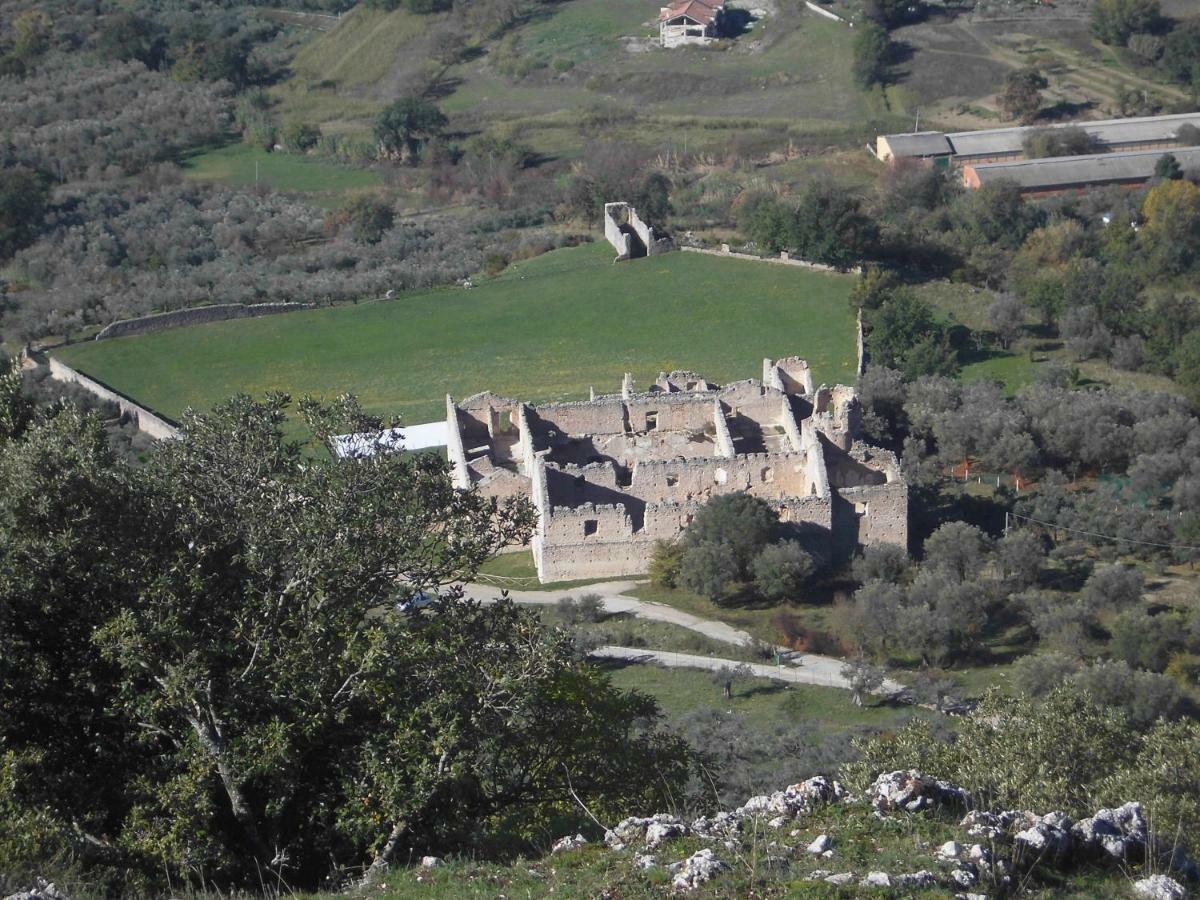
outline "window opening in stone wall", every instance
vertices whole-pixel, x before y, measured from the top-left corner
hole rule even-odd
[[[859,516],[865,516],[869,514],[869,502],[855,502],[855,514]]]
[[[679,478],[677,474],[666,474],[666,483],[668,487],[672,487],[678,485]]]
[[[763,483],[773,483],[773,469],[768,467],[763,469],[761,473],[761,479]]]
[[[726,471],[722,468],[717,468],[714,473],[714,480],[716,484],[726,484],[728,475]]]
[[[598,530],[598,520],[592,519],[585,519],[583,528],[585,537],[596,534]]]
[[[658,423],[657,412],[648,412],[645,416],[645,431],[651,431],[656,430]]]

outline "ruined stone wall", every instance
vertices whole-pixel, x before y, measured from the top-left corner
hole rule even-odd
[[[600,505],[585,503],[575,507],[554,506],[544,525],[544,536],[547,546],[574,543],[600,543],[610,541],[627,541],[633,538],[633,526],[625,507],[617,504],[606,504]]]
[[[815,385],[811,369],[807,361],[799,357],[792,356],[776,360],[773,365],[778,372],[780,380],[783,386],[781,389],[789,393],[802,393],[811,397],[815,390]]]
[[[663,393],[653,394],[632,394],[627,401],[613,395],[591,400],[538,406],[533,409],[530,422],[541,435],[552,429],[563,435],[581,436],[588,435],[601,437],[649,430],[666,431],[684,431],[701,430],[712,424],[712,395],[703,393]],[[652,413],[655,427],[647,429],[647,417]]]
[[[620,208],[626,207],[625,203],[611,203],[605,204],[603,217],[605,238],[617,253],[617,258],[621,260],[627,259],[631,256],[630,237],[622,231],[616,217]]]
[[[620,398],[606,397],[593,401],[572,402],[533,407],[529,419],[530,423],[538,434],[544,435],[551,428],[562,435],[608,435],[625,433],[625,410]]]
[[[734,458],[736,452],[726,419],[725,412],[721,402],[715,399],[713,405],[713,421],[715,432],[716,456],[722,458]]]
[[[634,230],[646,248],[648,254],[654,254],[657,240],[654,230],[651,226],[642,220],[633,206],[627,206],[628,219],[628,223]]]
[[[799,452],[804,450],[804,446],[800,427],[796,419],[789,396],[780,397],[780,405],[779,424],[784,430],[792,450]]]
[[[447,393],[446,398],[447,443],[447,453],[451,468],[451,475],[454,486],[460,489],[467,489],[471,483],[459,420],[459,411],[451,396]]]
[[[849,488],[839,492],[844,500],[854,505],[855,511],[859,516],[858,525],[858,543],[867,546],[875,544],[893,544],[907,548],[908,538],[908,487],[902,480],[879,485]]]
[[[712,395],[700,392],[682,393],[634,394],[626,403],[630,425],[634,431],[699,431],[712,426]],[[647,428],[647,418],[652,414],[657,423],[654,428]]]
[[[801,453],[740,455],[733,458],[708,458],[648,461],[639,463],[633,468],[631,485],[624,489],[630,495],[649,503],[680,500],[699,504],[714,496],[743,490],[771,500],[786,495],[808,496],[817,488],[812,479],[806,454]]]

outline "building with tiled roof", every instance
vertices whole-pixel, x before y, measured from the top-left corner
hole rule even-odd
[[[665,47],[674,47],[686,44],[706,44],[720,35],[721,21],[725,9],[723,0],[677,0],[669,6],[660,8],[659,18],[661,43]]]

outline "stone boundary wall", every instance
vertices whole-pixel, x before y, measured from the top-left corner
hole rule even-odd
[[[853,26],[852,23],[847,23],[847,20],[829,10],[823,8],[809,0],[805,0],[805,6],[810,10],[828,19]]]
[[[844,272],[829,265],[791,258],[786,251],[781,252],[780,257],[762,257],[752,254],[742,253],[725,249],[729,245],[722,245],[723,249],[717,250],[691,246],[680,246],[679,250],[683,251],[756,262],[780,265],[789,265],[838,274],[862,274],[862,266],[852,267]]]
[[[48,356],[47,361],[51,377],[65,383],[74,383],[101,399],[118,405],[122,413],[135,420],[139,429],[146,434],[158,440],[178,439],[181,431],[172,423],[99,382],[73,369],[52,356]]]
[[[240,304],[219,304],[173,311],[113,322],[100,331],[93,339],[101,340],[149,333],[179,327],[238,318],[256,317],[316,308],[314,304],[282,303]]]

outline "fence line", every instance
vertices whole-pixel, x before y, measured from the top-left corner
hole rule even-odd
[[[852,23],[848,23],[847,20],[829,10],[823,8],[809,0],[805,0],[805,6],[810,10],[828,19],[845,24],[849,24],[853,27]]]
[[[721,249],[715,250],[707,248],[691,246],[679,246],[681,251],[769,264],[797,266],[814,270],[838,274],[861,274],[862,270],[861,266],[857,266],[844,270],[840,270],[835,267],[805,260],[792,258],[787,251],[781,251],[779,257],[764,257],[730,250],[728,244],[723,244]]]

